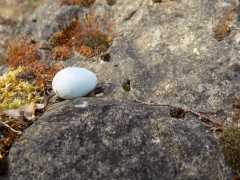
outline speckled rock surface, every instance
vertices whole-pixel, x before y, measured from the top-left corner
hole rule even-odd
[[[220,42],[213,38],[212,27],[213,12],[212,5],[219,9],[221,7],[221,3],[216,0],[211,1],[203,0],[197,2],[192,0],[179,0],[163,3],[150,4],[143,0],[135,1],[118,1],[114,6],[107,6],[106,2],[98,0],[91,6],[98,14],[107,11],[116,22],[116,26],[115,31],[119,33],[108,50],[111,54],[111,61],[108,63],[99,64],[99,57],[87,58],[76,55],[64,62],[66,66],[76,66],[88,68],[97,73],[100,82],[110,83],[117,89],[116,98],[120,100],[130,100],[128,93],[124,92],[121,86],[123,82],[127,79],[131,80],[132,86],[137,94],[146,99],[155,99],[180,105],[190,106],[196,108],[207,108],[212,105],[216,98],[218,91],[227,96],[239,90],[239,62],[240,39],[239,22],[236,16],[231,23],[232,27],[232,31],[229,37]],[[23,22],[16,31],[19,34],[26,34],[38,40],[46,40],[63,25],[64,19],[72,14],[77,12],[81,17],[88,8],[80,6],[64,6],[60,7],[56,4],[48,4],[48,3],[37,9],[35,13]],[[231,0],[227,3],[222,3],[226,9],[231,5]],[[198,49],[200,56],[193,53],[194,47]]]
[[[177,119],[169,117],[169,111],[165,108],[155,108],[147,106],[121,102],[113,100],[108,100],[92,98],[81,98],[73,100],[67,100],[56,105],[44,114],[39,120],[26,130],[23,136],[15,143],[10,152],[9,159],[9,180],[46,179],[145,179],[218,179],[222,176],[227,177],[231,176],[230,171],[224,163],[221,153],[217,150],[218,144],[211,134],[206,133],[201,125],[199,119],[189,114],[183,119]],[[88,101],[88,107],[83,107],[79,106],[84,103]]]
[[[122,83],[127,80],[130,80],[132,88],[137,95],[147,99],[151,99],[180,106],[196,109],[209,109],[215,103],[218,92],[225,98],[230,97],[240,90],[240,84],[239,79],[240,75],[240,58],[239,54],[240,48],[240,27],[238,17],[233,18],[230,36],[219,42],[213,38],[212,26],[212,21],[214,16],[212,8],[213,4],[219,11],[221,15],[221,6],[228,8],[233,1],[221,3],[216,0],[211,1],[203,0],[197,2],[192,0],[179,0],[162,3],[151,4],[145,0],[133,1],[129,0],[123,1],[118,1],[112,6],[108,6],[105,1],[97,0],[92,6],[88,8],[80,6],[60,6],[55,3],[47,3],[37,9],[36,12],[23,22],[15,31],[18,34],[26,34],[41,42],[44,41],[49,41],[50,36],[61,28],[67,18],[75,13],[82,17],[84,12],[92,8],[99,14],[107,11],[115,22],[115,31],[118,33],[108,51],[111,55],[111,62],[104,63],[100,63],[100,56],[89,58],[83,57],[78,54],[73,54],[70,59],[63,62],[67,66],[75,66],[87,68],[95,73],[98,77],[99,82],[111,84],[112,88],[118,91],[114,93],[115,99],[122,100],[131,100],[129,93],[125,92],[122,87]],[[200,55],[193,54],[193,48],[197,48]],[[221,120],[227,113],[223,112],[226,114],[218,118]]]
[[[178,0],[162,3],[151,4],[143,0],[134,1],[130,0],[118,0],[114,6],[108,6],[105,1],[97,0],[91,7],[98,13],[108,12],[116,22],[115,31],[119,32],[108,49],[111,55],[110,62],[101,62],[99,55],[88,59],[76,53],[64,62],[65,66],[75,66],[89,69],[97,75],[98,81],[106,90],[102,100],[92,99],[88,110],[77,109],[70,104],[82,102],[80,100],[68,101],[53,107],[50,111],[50,115],[46,114],[28,129],[18,142],[27,139],[29,143],[18,144],[17,141],[9,153],[9,178],[33,176],[37,178],[41,176],[48,178],[64,179],[68,177],[74,177],[107,179],[123,177],[129,179],[219,179],[219,175],[223,175],[225,179],[232,179],[220,154],[216,155],[215,147],[219,148],[218,143],[200,125],[196,118],[191,116],[187,121],[178,121],[169,117],[169,113],[157,114],[161,110],[128,104],[133,99],[132,92],[146,101],[151,99],[163,103],[167,103],[185,108],[201,110],[209,110],[215,103],[219,92],[222,99],[233,96],[240,90],[240,25],[237,15],[233,20],[230,35],[220,42],[213,38],[212,25],[213,13],[212,4],[220,11],[221,6],[228,8],[233,1],[224,1],[220,4],[218,0]],[[47,3],[40,7],[14,31],[18,34],[26,34],[41,42],[49,41],[50,36],[62,27],[65,18],[77,12],[81,17],[88,8],[80,6],[60,6],[54,3]],[[231,113],[232,103],[224,104],[219,103],[217,118],[220,122]],[[121,85],[127,80],[131,82],[131,92],[126,92]],[[44,175],[40,173],[47,164],[50,164]],[[199,56],[193,53],[194,48],[198,48]],[[229,116],[226,122],[231,123],[231,117]],[[108,113],[103,113],[106,106]],[[36,168],[28,170],[32,165]],[[152,127],[152,121],[157,125]],[[192,125],[188,126],[188,120]],[[60,112],[58,108],[65,111]],[[42,163],[37,163],[40,159]],[[115,134],[111,134],[112,130]]]

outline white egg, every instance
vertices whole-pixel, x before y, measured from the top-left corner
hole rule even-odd
[[[56,95],[64,99],[72,99],[76,98],[81,97],[87,94],[95,88],[97,82],[97,78],[95,74],[87,69],[75,67],[68,67],[58,72],[53,79],[52,84],[53,91],[57,94]]]

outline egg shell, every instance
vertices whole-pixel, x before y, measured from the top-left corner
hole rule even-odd
[[[85,95],[92,91],[96,85],[97,81],[97,78],[95,74],[87,69],[75,67],[68,67],[58,72],[54,77],[52,83],[52,88],[56,95],[64,99],[72,99],[84,96]]]

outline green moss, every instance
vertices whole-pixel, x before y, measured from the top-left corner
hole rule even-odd
[[[24,104],[38,101],[42,98],[37,96],[36,97],[36,93],[41,93],[43,90],[43,86],[41,87],[36,86],[34,83],[27,82],[17,78],[17,76],[20,72],[24,72],[24,68],[20,67],[16,69],[12,69],[10,68],[8,72],[1,76],[0,77],[0,87],[1,91],[0,98],[0,108],[4,110],[16,108],[20,108]],[[5,126],[0,126],[0,175],[4,175],[6,173],[7,157],[12,144],[15,139],[19,138],[19,135],[11,130]],[[0,114],[0,119],[17,131],[22,131],[28,126],[16,120],[14,120],[3,114]]]
[[[130,80],[126,80],[123,84],[122,86],[124,90],[129,92],[131,89],[131,87]]]
[[[224,154],[228,164],[231,167],[234,174],[239,174],[240,172],[240,128],[238,127],[233,127],[229,128],[220,136],[219,141],[222,147],[222,150]]]
[[[32,102],[36,102],[40,100],[41,98],[36,96],[36,92],[39,92],[43,90],[43,87],[39,87],[32,84],[28,82],[23,81],[16,78],[17,74],[21,72],[24,69],[21,67],[19,67],[15,70],[11,70],[3,75],[4,76],[0,76],[0,88],[1,92],[0,99],[0,108],[4,110],[9,109],[18,108],[22,106],[24,104]]]
[[[94,32],[92,31],[88,31],[81,35],[79,39],[78,44],[79,47],[84,46],[86,46],[92,48],[94,50],[95,48],[100,46],[101,45],[105,45],[107,48],[109,45],[107,41],[106,41],[108,38],[105,34],[99,31]]]

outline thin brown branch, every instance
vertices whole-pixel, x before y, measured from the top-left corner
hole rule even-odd
[[[0,120],[0,123],[5,126],[12,130],[14,132],[19,134],[19,135],[23,132],[15,130],[9,126],[9,125],[4,122]]]
[[[221,126],[222,125],[218,123],[216,119],[208,117],[209,116],[204,115],[204,113],[209,114],[215,114],[217,113],[212,111],[212,112],[207,111],[207,112],[202,111],[198,111],[189,109],[184,109],[184,111],[189,112],[199,117],[204,118],[207,120],[211,121],[212,122],[217,125]],[[136,95],[133,93],[132,93],[134,97],[133,101],[134,101],[139,104],[142,104],[152,106],[161,106],[171,108],[178,108],[176,109],[180,108],[180,107],[168,104],[156,103],[157,102],[151,103],[145,102],[137,99]],[[183,109],[182,107],[181,109]]]

